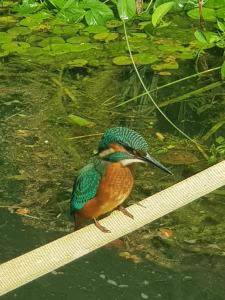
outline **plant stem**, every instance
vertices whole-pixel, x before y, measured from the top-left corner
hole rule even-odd
[[[221,69],[221,65],[220,67],[217,67],[207,70],[191,75],[166,84],[153,89],[150,91],[147,92],[151,93],[159,90],[173,85],[189,79],[202,75],[207,73],[212,72],[216,70]],[[127,104],[143,96],[148,94],[149,93],[145,92],[141,94],[140,94],[125,101],[111,108],[116,108]]]
[[[167,116],[160,108],[154,100],[150,93],[146,87],[141,77],[134,60],[131,50],[128,38],[125,21],[123,19],[124,32],[128,50],[133,66],[138,77],[140,81],[140,82],[149,98],[155,107],[168,122],[173,127],[186,138],[192,142],[193,143],[194,143],[197,148],[207,160],[208,156],[205,152],[204,150],[199,143],[198,143],[193,139],[190,137],[185,133],[170,120]]]

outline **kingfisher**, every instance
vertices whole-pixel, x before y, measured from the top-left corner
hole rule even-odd
[[[148,145],[145,139],[139,133],[132,129],[124,127],[117,127],[106,130],[100,141],[97,154],[86,166],[82,168],[74,182],[70,205],[71,209],[71,213],[74,217],[75,229],[79,229],[83,221],[88,219],[93,220],[98,229],[104,232],[111,232],[99,223],[98,218],[103,215],[117,209],[129,217],[133,218],[133,215],[122,205],[132,191],[134,180],[133,174],[134,172],[134,164],[146,162],[154,165],[167,173],[172,174],[170,170],[165,167],[148,153]]]

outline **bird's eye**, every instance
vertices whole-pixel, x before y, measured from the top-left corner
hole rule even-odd
[[[125,148],[127,151],[127,152],[131,153],[135,153],[132,151],[134,151],[131,147],[127,146],[123,148]]]
[[[135,150],[132,151],[135,156],[138,156],[138,152]]]

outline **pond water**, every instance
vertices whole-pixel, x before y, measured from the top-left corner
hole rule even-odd
[[[149,262],[136,264],[118,257],[116,250],[103,248],[81,259],[55,271],[48,275],[41,278],[2,297],[3,300],[20,299],[31,299],[35,300],[54,299],[97,299],[101,300],[106,299],[166,299],[178,299],[223,300],[225,296],[224,280],[225,276],[224,260],[220,260],[212,257],[206,260],[204,265],[199,266],[199,261],[194,260],[192,265],[181,269],[165,268]],[[22,223],[19,217],[5,212],[1,214],[1,225],[0,229],[1,239],[1,260],[4,261],[51,241],[58,237],[62,236],[62,233],[42,230],[31,227]]]
[[[173,171],[174,176],[166,175],[155,169],[140,165],[136,171],[134,189],[126,204],[129,205],[196,173],[223,159],[225,151],[224,123],[225,117],[224,92],[218,69],[222,60],[221,48],[209,47],[199,56],[200,47],[193,34],[199,23],[194,20],[191,28],[188,19],[181,15],[173,16],[171,25],[163,26],[154,32],[149,24],[139,21],[129,26],[128,32],[131,46],[142,78],[154,98],[169,118],[190,136],[200,141],[201,148],[179,135],[155,108],[146,96],[128,57],[121,22],[108,23],[107,28],[103,26],[86,26],[82,23],[69,26],[50,19],[47,25],[38,13],[31,24],[29,16],[22,18],[12,14],[7,25],[2,19],[0,77],[0,147],[1,151],[0,164],[0,220],[0,262],[6,261],[64,235],[72,231],[73,225],[69,215],[69,203],[73,180],[79,169],[87,163],[97,147],[100,136],[108,128],[114,126],[128,126],[142,133],[150,145],[150,152]],[[225,300],[225,256],[224,187],[158,220],[123,238],[116,248],[103,248],[6,295],[2,299],[110,299],[118,299]],[[212,68],[211,72],[192,77],[192,75]],[[187,78],[181,82],[172,83],[183,78]]]

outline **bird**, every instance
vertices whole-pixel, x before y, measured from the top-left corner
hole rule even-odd
[[[101,139],[99,144],[97,153],[86,166],[81,169],[77,177],[74,181],[70,204],[70,211],[74,218],[75,230],[80,228],[84,220],[93,220],[96,226],[104,233],[111,231],[99,223],[98,218],[103,215],[117,209],[127,216],[133,219],[133,215],[122,205],[132,191],[134,180],[134,164],[146,162],[154,165],[169,174],[172,174],[170,170],[165,167],[148,153],[148,145],[144,137],[134,130],[126,127],[114,127],[106,130]]]

